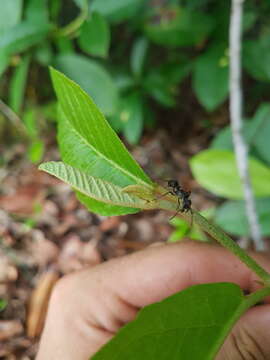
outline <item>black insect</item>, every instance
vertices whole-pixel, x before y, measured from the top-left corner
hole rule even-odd
[[[190,197],[191,192],[189,191],[185,191],[179,184],[177,180],[168,180],[167,183],[169,190],[167,194],[171,194],[172,195],[177,196],[178,200],[178,205],[176,214],[171,218],[171,219],[175,217],[179,211],[181,212],[185,212],[192,211],[191,206],[192,203]],[[180,200],[182,200],[182,206],[181,208]]]

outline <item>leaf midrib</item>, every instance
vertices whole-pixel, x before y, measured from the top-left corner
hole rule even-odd
[[[86,146],[90,147],[97,156],[103,159],[107,162],[114,168],[118,169],[119,171],[135,180],[137,184],[139,183],[149,188],[152,188],[152,186],[140,178],[136,176],[132,173],[127,171],[126,169],[122,167],[118,164],[114,162],[110,159],[108,158],[102,153],[92,146],[92,144],[88,142],[86,138],[85,138],[74,128],[72,124],[68,119],[67,117],[66,117],[71,126],[71,131],[73,131],[81,140]]]

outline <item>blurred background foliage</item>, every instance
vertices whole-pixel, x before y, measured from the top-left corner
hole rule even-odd
[[[182,115],[186,110],[186,99],[192,97],[189,101],[190,113],[192,118],[192,103],[202,110],[202,126],[209,129],[209,149],[193,156],[190,162],[193,175],[198,182],[209,191],[227,200],[207,214],[227,231],[238,236],[246,236],[249,232],[245,214],[242,191],[235,166],[230,129],[228,125],[219,131],[212,132],[211,113],[221,111],[228,98],[228,34],[230,11],[230,1],[226,0],[75,0],[13,0],[1,2],[0,21],[0,73],[1,77],[0,92],[3,103],[1,107],[3,113],[13,110],[7,117],[14,120],[15,126],[5,121],[4,116],[0,117],[0,134],[2,143],[13,141],[19,136],[26,136],[29,142],[28,157],[34,163],[41,162],[44,151],[44,134],[54,130],[56,118],[56,104],[48,73],[48,65],[57,68],[80,85],[93,98],[112,126],[131,146],[138,143],[144,131],[158,129],[164,116],[165,120],[173,118],[172,128],[182,121]],[[257,208],[263,235],[270,235],[270,153],[269,149],[270,129],[269,117],[270,113],[269,93],[270,89],[270,3],[266,1],[246,0],[245,5],[243,27],[243,85],[246,117],[244,131],[250,150],[250,162],[253,184],[257,200]],[[177,218],[174,222],[176,230],[172,236],[172,241],[186,235],[189,227]],[[24,122],[26,131],[23,135],[17,120]],[[204,239],[203,235],[195,232],[193,238]]]

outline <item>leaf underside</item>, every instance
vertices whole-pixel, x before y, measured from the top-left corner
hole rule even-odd
[[[231,283],[217,283],[213,284],[205,284],[193,286],[164,300],[165,301],[148,306],[141,310],[136,320],[123,327],[115,337],[109,342],[96,354],[90,359],[95,360],[169,360],[167,359],[213,360],[216,353],[224,340],[224,334],[227,334],[231,320],[235,315],[237,310],[245,299],[240,288],[236,285]]]
[[[121,188],[113,184],[86,174],[75,168],[61,162],[48,162],[40,165],[38,169],[45,171],[50,174],[55,176],[61,180],[71,185],[71,186],[85,195],[90,197],[96,200],[111,204],[125,207],[129,207],[145,209],[150,209],[154,207],[155,203],[148,202],[130,194],[123,192]]]

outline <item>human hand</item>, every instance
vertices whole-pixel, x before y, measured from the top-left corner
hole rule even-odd
[[[218,246],[194,242],[181,242],[181,243],[150,247],[142,251],[106,262],[93,268],[84,270],[67,276],[60,280],[53,291],[37,357],[37,360],[75,360],[87,360],[125,324],[133,320],[140,308],[163,299],[189,286],[202,283],[217,282],[233,282],[239,285],[244,290],[252,292],[259,287],[256,276],[234,256],[225,249]],[[263,305],[256,306],[248,310],[235,326],[216,359],[220,360],[265,359],[270,358],[270,300]],[[264,254],[255,254],[255,258],[264,267],[270,269],[270,262]]]

